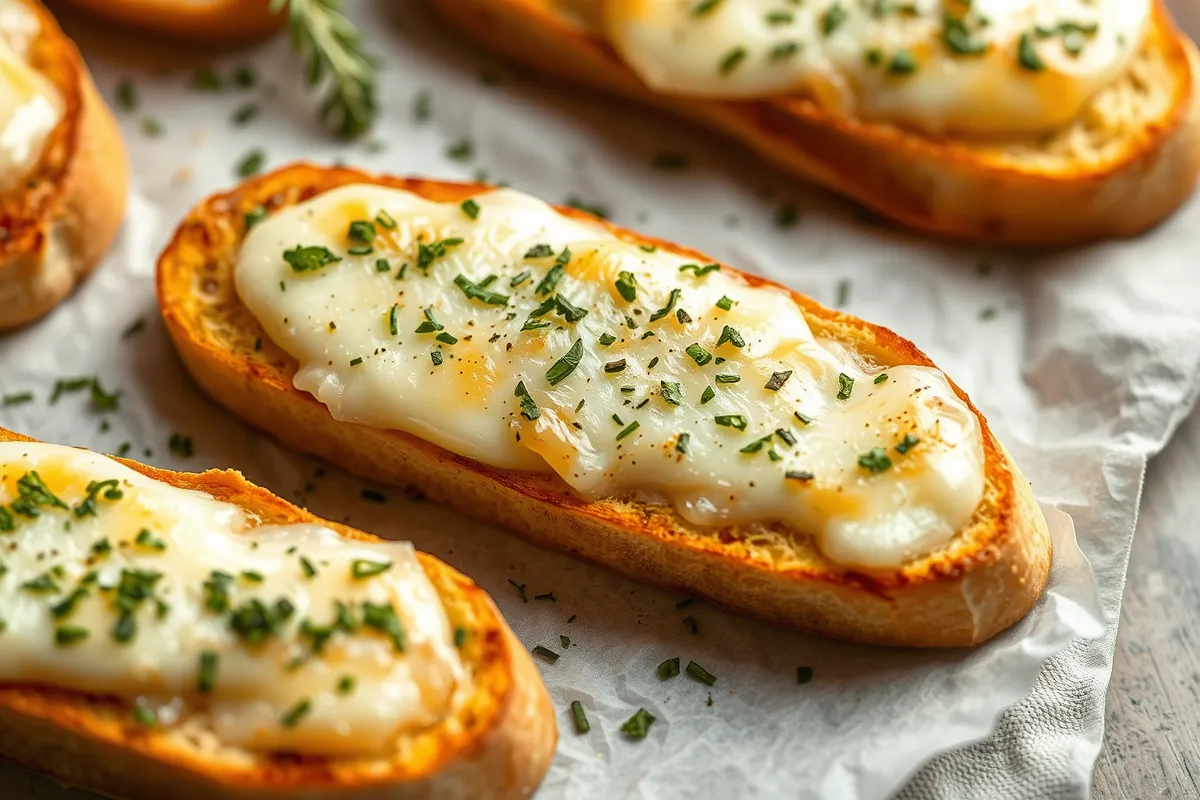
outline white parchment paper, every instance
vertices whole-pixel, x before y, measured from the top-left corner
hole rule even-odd
[[[1151,236],[1065,252],[1034,254],[930,242],[880,224],[844,202],[777,174],[732,144],[644,109],[549,83],[479,54],[444,30],[418,3],[358,2],[353,13],[386,61],[382,116],[372,137],[351,145],[320,134],[283,39],[237,52],[199,55],[68,17],[103,92],[112,99],[121,78],[134,78],[141,98],[138,110],[119,112],[133,161],[133,194],[123,236],[103,267],[63,307],[29,330],[0,338],[0,393],[35,391],[36,403],[0,408],[0,424],[51,441],[113,452],[128,440],[135,458],[177,469],[237,467],[252,480],[319,513],[389,537],[408,538],[470,575],[491,593],[525,645],[546,645],[562,656],[540,666],[559,713],[561,744],[539,798],[720,797],[887,798],[907,783],[906,797],[1071,797],[1084,795],[1100,740],[1104,691],[1145,459],[1160,448],[1194,400],[1200,365],[1200,284],[1193,267],[1200,236],[1200,202],[1191,204]],[[188,380],[169,345],[153,300],[153,262],[182,214],[200,198],[235,181],[235,165],[253,148],[263,148],[268,168],[299,158],[452,179],[486,175],[556,202],[572,199],[606,209],[617,222],[700,249],[889,327],[918,343],[970,393],[1033,483],[1054,532],[1055,564],[1049,589],[1029,617],[989,644],[969,651],[914,652],[847,646],[780,630],[657,590],[555,554],[386,488],[383,505],[362,499],[363,484],[290,453],[226,416]],[[56,377],[94,374],[122,393],[120,411],[97,416],[80,395],[47,404]],[[257,88],[203,94],[187,88],[192,69],[207,62],[225,76],[242,64],[256,65],[262,81]],[[77,797],[17,768],[0,766],[0,797]],[[684,676],[660,682],[654,667],[672,656],[696,661],[718,677],[711,688]],[[630,741],[617,729],[640,706],[658,718],[645,741]],[[574,733],[566,707],[581,700],[593,727],[587,736]],[[656,153],[686,155],[688,169],[665,171],[650,166]],[[166,446],[173,432],[192,438],[196,455],[183,459]],[[230,118],[246,102],[262,107],[256,119],[238,127]],[[428,92],[430,118],[416,120],[413,101]],[[798,666],[813,667],[812,683],[797,685]],[[143,131],[151,117],[166,129],[160,138]],[[447,151],[465,141],[471,156],[452,159]],[[121,333],[140,318],[146,327],[125,339]],[[525,603],[509,581],[526,586]]]

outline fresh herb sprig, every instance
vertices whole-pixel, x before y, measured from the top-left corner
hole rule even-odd
[[[342,0],[272,0],[271,11],[276,14],[287,8],[289,29],[293,49],[305,60],[305,73],[308,86],[315,87],[327,78],[328,85],[318,112],[323,123],[340,137],[353,138],[362,135],[372,124],[377,108],[377,76],[380,60],[365,51],[360,33],[344,14]]]

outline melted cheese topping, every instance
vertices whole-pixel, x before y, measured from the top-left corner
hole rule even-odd
[[[600,0],[590,0],[601,4],[604,33],[635,72],[652,88],[663,93],[718,98],[765,98],[805,92],[827,107],[870,120],[896,122],[928,131],[988,135],[1045,133],[1062,127],[1078,115],[1087,101],[1124,71],[1147,30],[1152,0],[858,0]],[[583,0],[559,0],[577,19]]]
[[[507,189],[482,194],[463,204],[429,202],[409,192],[349,185],[273,215],[249,232],[236,269],[237,292],[270,337],[300,362],[294,384],[323,402],[336,419],[406,432],[494,467],[554,473],[586,498],[635,498],[672,504],[686,520],[705,526],[781,521],[814,535],[827,556],[847,564],[886,567],[938,547],[970,518],[983,492],[983,461],[979,422],[936,370],[907,366],[873,370],[835,344],[815,339],[791,294],[777,287],[753,287],[738,275],[618,240],[597,224],[566,218],[535,198]]]
[[[407,543],[351,541],[318,524],[257,525],[238,506],[152,480],[105,456],[55,445],[0,442],[0,681],[43,684],[127,698],[144,721],[160,725],[202,716],[224,745],[259,751],[283,751],[332,756],[387,751],[397,735],[431,726],[447,715],[464,675],[442,603]],[[337,626],[339,603],[349,624]]]
[[[35,167],[42,154],[47,138],[63,117],[63,102],[55,87],[29,64],[30,48],[39,31],[38,19],[17,0],[0,0],[0,188],[11,188]]]

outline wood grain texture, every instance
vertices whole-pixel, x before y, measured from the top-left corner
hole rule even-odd
[[[1093,800],[1140,800],[1144,798],[1200,798],[1200,538],[1197,534],[1200,513],[1200,415],[1193,415],[1182,427],[1167,449],[1150,464],[1125,592],[1115,658],[1114,671],[1107,698],[1105,741],[1093,778]]]

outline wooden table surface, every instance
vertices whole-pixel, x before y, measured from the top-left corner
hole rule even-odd
[[[1200,416],[1198,412],[1186,421],[1166,449],[1149,465],[1124,597],[1112,680],[1108,694],[1104,745],[1094,773],[1093,800],[1142,800],[1146,798],[1200,798]]]

